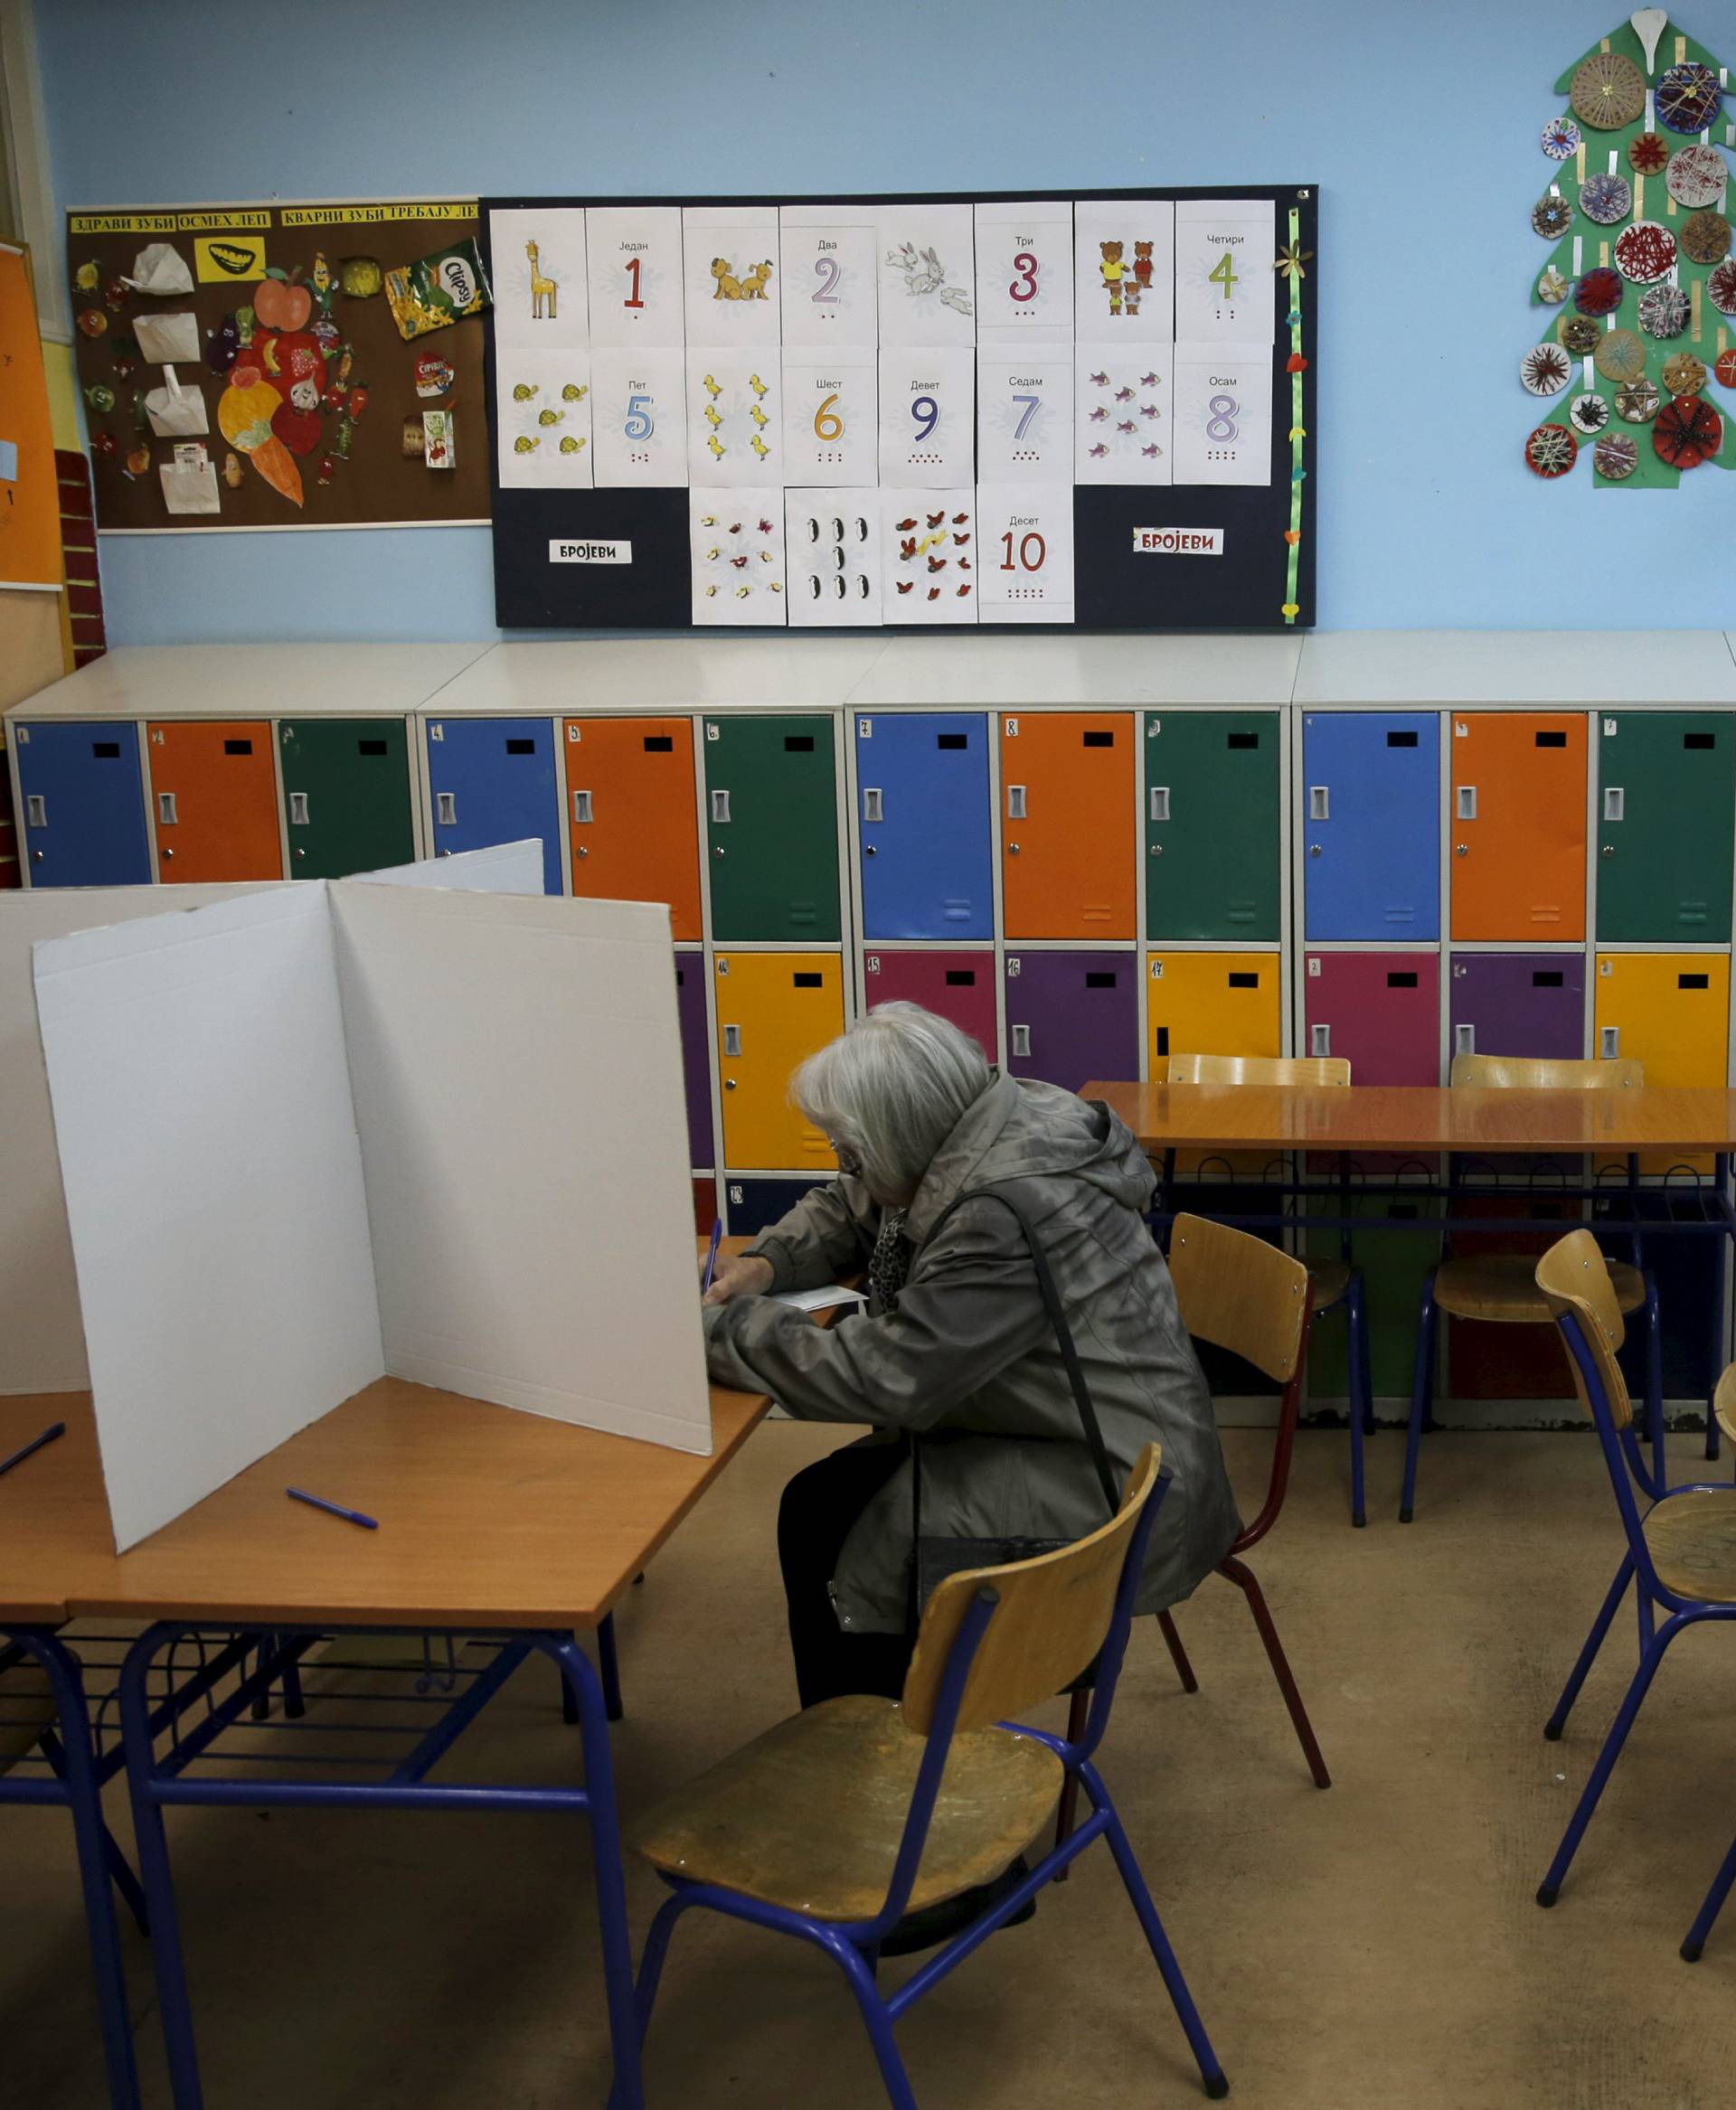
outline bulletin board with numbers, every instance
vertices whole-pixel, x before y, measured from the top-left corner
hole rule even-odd
[[[483,243],[494,291],[487,361],[497,620],[503,627],[862,629],[883,627],[1283,628],[1313,622],[1314,375],[1317,273],[1313,185],[1052,194],[758,200],[484,199]]]

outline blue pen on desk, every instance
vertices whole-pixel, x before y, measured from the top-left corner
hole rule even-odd
[[[64,1435],[66,1428],[65,1422],[58,1422],[0,1462],[0,1475],[3,1475],[42,1447]]]
[[[289,1497],[371,1531],[379,1529],[376,1520],[363,1513],[340,1505],[292,1485],[285,1490]]]
[[[706,1294],[712,1286],[722,1232],[722,1221],[720,1218],[714,1221],[702,1286],[702,1295]]]

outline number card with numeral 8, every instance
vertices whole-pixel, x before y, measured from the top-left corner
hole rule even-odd
[[[1099,192],[797,198],[482,200],[483,246],[496,291],[486,332],[497,618],[503,626],[618,629],[1070,626],[1109,630],[1285,627],[1313,622],[1317,201],[1312,185],[1231,185]]]

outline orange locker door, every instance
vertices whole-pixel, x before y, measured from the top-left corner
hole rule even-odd
[[[1137,934],[1136,889],[1139,848],[1132,714],[1058,712],[1004,716],[1001,721],[1002,859],[1004,930],[1009,938],[1131,938]]]
[[[572,852],[572,891],[576,896],[668,902],[675,940],[701,939],[700,871],[692,722],[689,719],[568,719],[564,730],[567,820]]]
[[[790,1072],[807,1057],[844,1031],[843,963],[838,953],[748,953],[731,951],[717,954],[714,969],[724,1158],[730,1170],[832,1173],[836,1163],[828,1141],[789,1100]]]
[[[1456,715],[1452,721],[1450,838],[1451,936],[1458,940],[1580,940],[1585,936],[1585,877],[1587,849],[1587,722],[1583,714],[1481,712]]]
[[[283,874],[273,743],[268,721],[227,722],[176,721],[152,724],[147,728],[154,824],[161,881],[175,883],[280,880]]]

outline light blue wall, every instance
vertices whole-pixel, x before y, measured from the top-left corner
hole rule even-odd
[[[1550,172],[1536,143],[1559,72],[1619,19],[1615,0],[1515,11],[1505,0],[1376,7],[1362,0],[1241,0],[1216,5],[1098,0],[755,0],[733,9],[692,0],[378,0],[250,9],[220,0],[35,0],[55,175],[61,206],[251,198],[474,193],[796,193],[1314,181],[1321,186],[1324,322],[1319,343],[1319,619],[1343,627],[1736,626],[1736,476],[1703,467],[1675,493],[1594,492],[1588,466],[1546,486],[1521,461],[1535,408],[1516,380],[1519,358],[1537,334],[1527,291],[1544,254],[1527,216]],[[470,637],[494,634],[486,530],[184,535],[103,543],[110,639]],[[1686,26],[1715,44],[1729,7],[1703,0]]]

